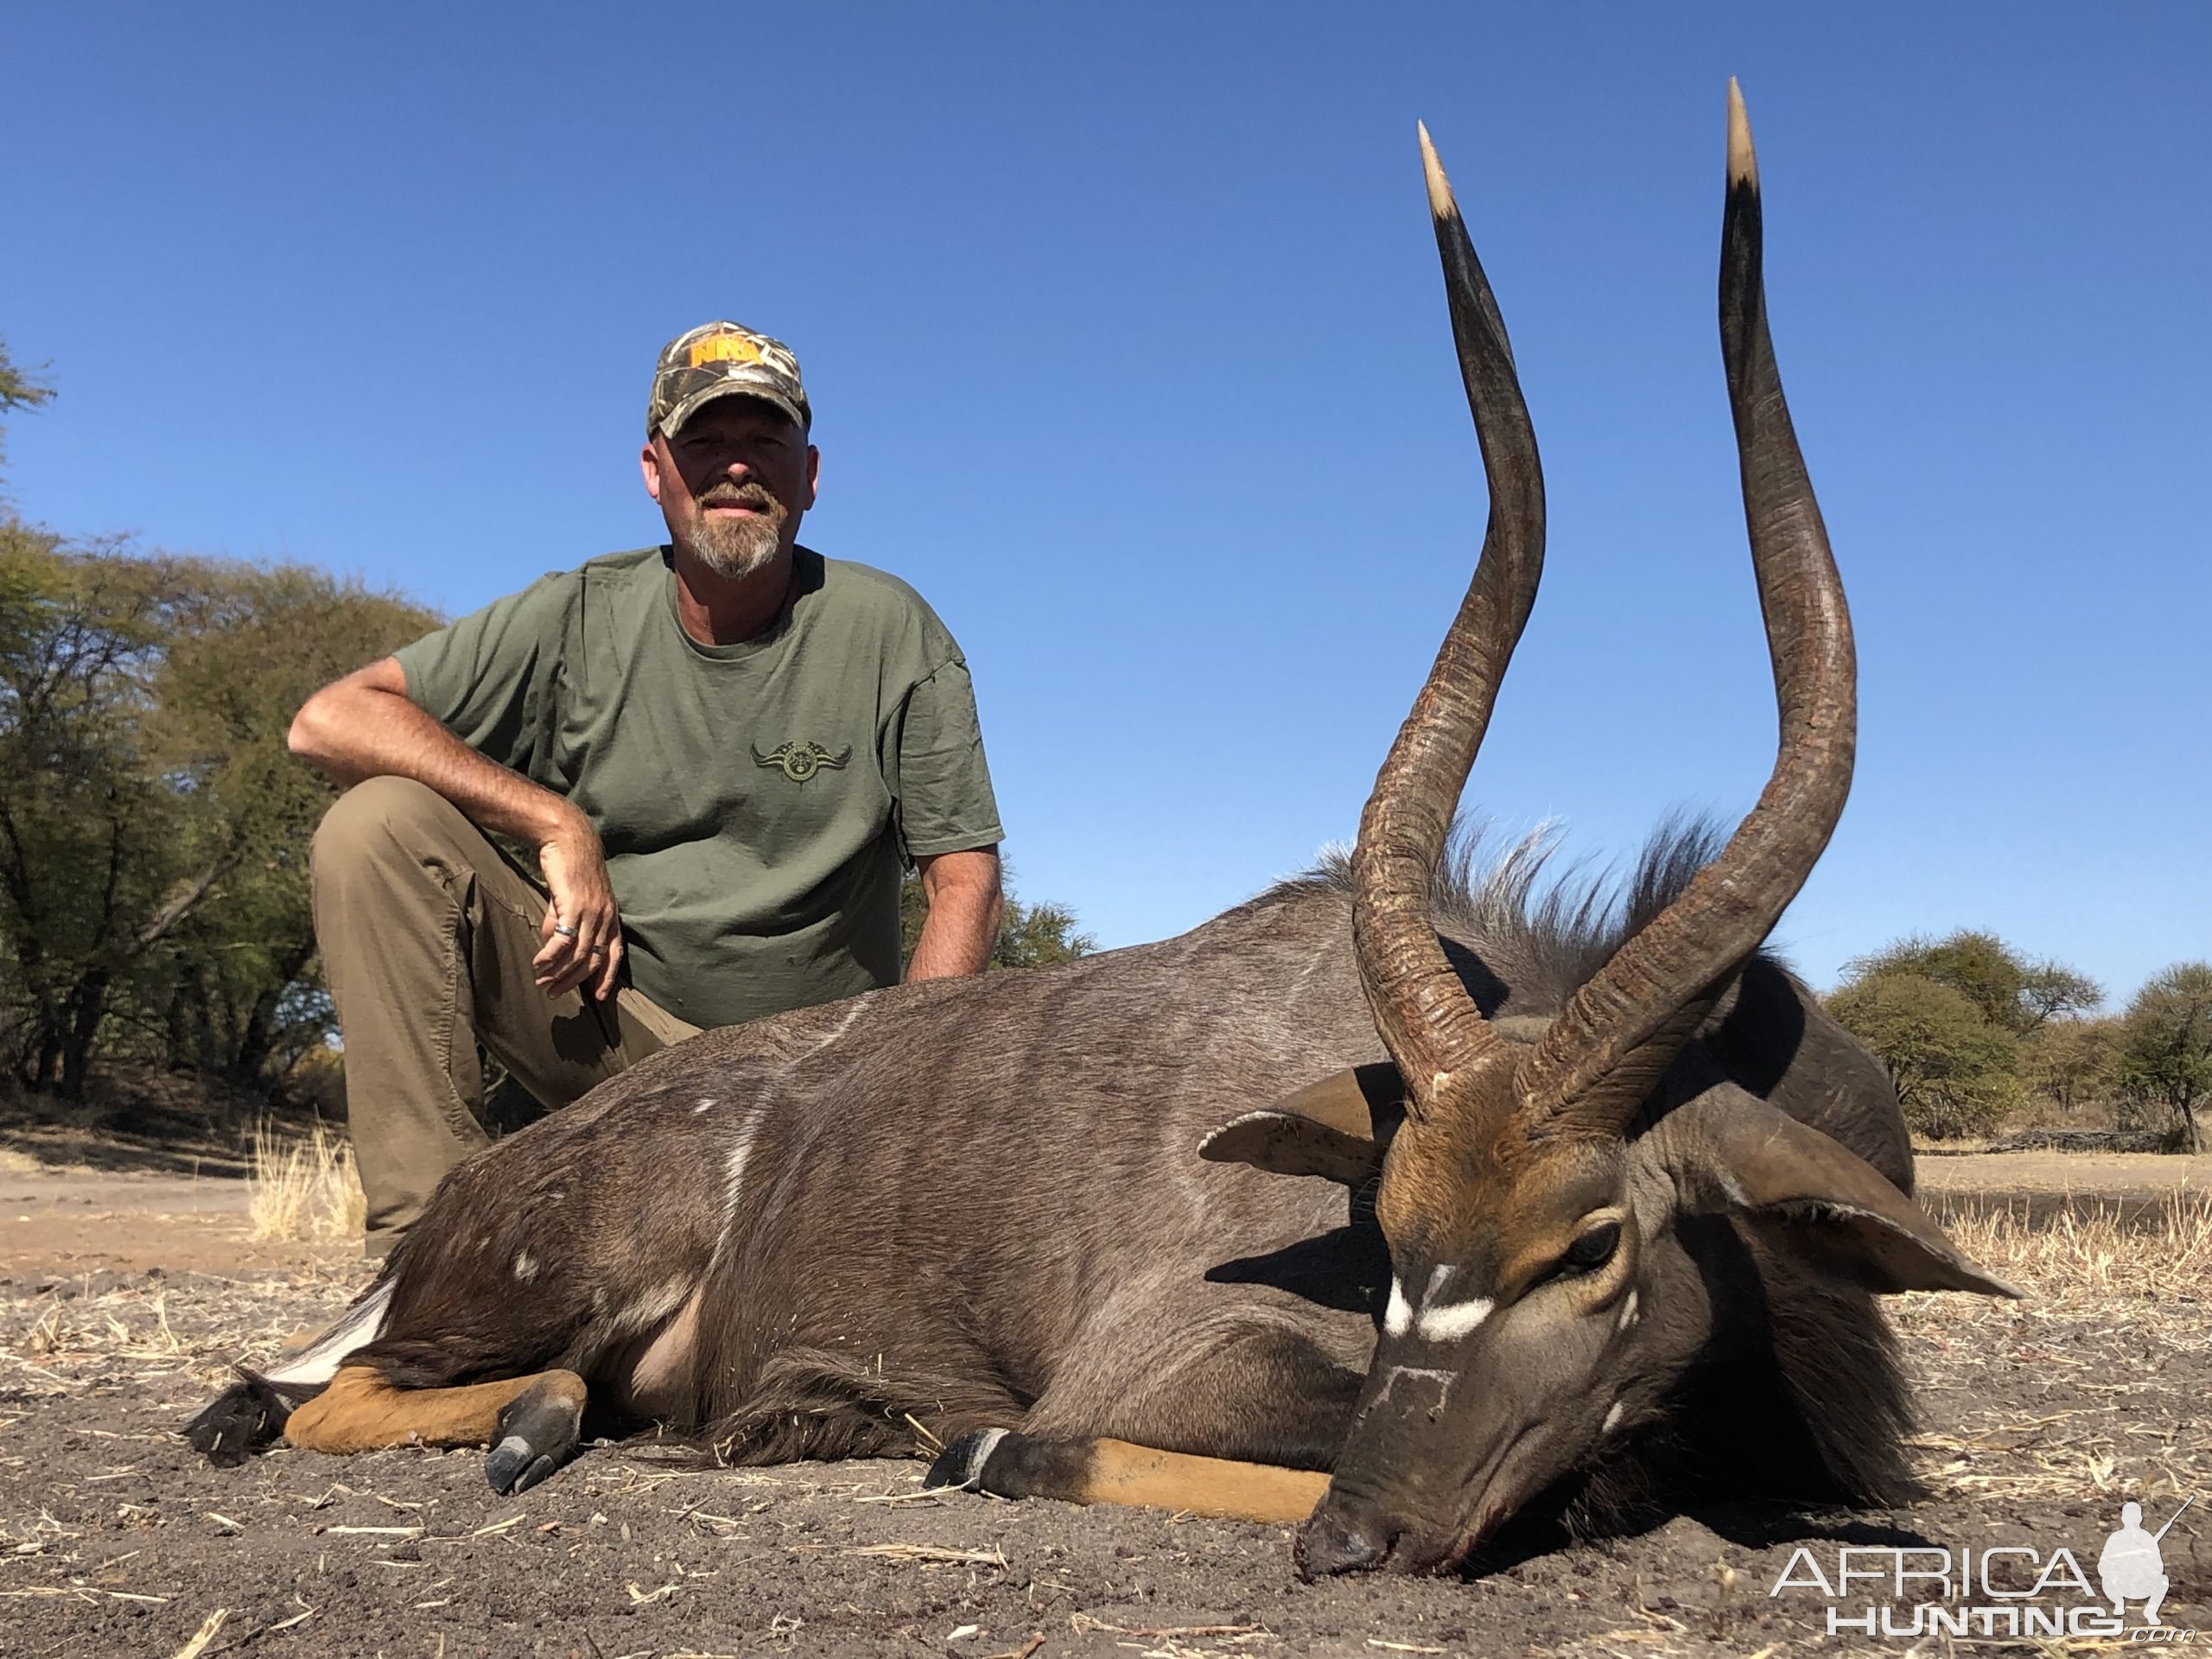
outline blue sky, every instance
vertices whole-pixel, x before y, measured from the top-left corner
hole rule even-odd
[[[1547,582],[1467,798],[1509,831],[1554,817],[1594,860],[1624,857],[1669,808],[1740,814],[1771,763],[1774,711],[1744,538],[1713,317],[1726,77],[1741,76],[1761,147],[1772,316],[1785,379],[1853,604],[1862,653],[1861,760],[1847,816],[1778,939],[1815,983],[1897,934],[1978,925],[2092,972],[2120,997],[2173,959],[2212,957],[2204,515],[2212,302],[2212,12],[2202,6],[1027,5],[789,7],[12,7],[0,26],[0,207],[9,234],[0,329],[18,362],[50,364],[60,400],[9,428],[10,487],[26,513],[59,527],[247,558],[305,558],[458,613],[594,554],[660,538],[633,461],[653,352],[690,323],[728,314],[790,340],[806,366],[825,461],[809,543],[900,573],[931,598],[969,653],[1021,893],[1070,903],[1107,944],[1178,931],[1344,839],[1471,568],[1484,510],[1478,459],[1452,364],[1413,142],[1416,117],[1433,130],[1501,297],[1545,454],[1552,519]]]

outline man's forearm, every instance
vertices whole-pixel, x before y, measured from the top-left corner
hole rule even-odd
[[[995,849],[974,852],[941,855],[925,862],[921,874],[928,912],[906,974],[908,982],[972,975],[986,968],[996,941],[1003,905]]]
[[[480,828],[538,845],[584,826],[582,814],[563,798],[466,747],[444,726],[407,697],[397,664],[387,660],[321,690],[300,710],[289,734],[291,750],[347,786],[370,777],[392,775],[412,778],[447,798]]]

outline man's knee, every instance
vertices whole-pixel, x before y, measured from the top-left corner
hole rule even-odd
[[[326,881],[360,868],[418,861],[424,848],[451,844],[460,836],[474,833],[457,808],[430,788],[413,779],[392,775],[368,779],[347,790],[326,812],[315,832],[311,847],[311,868],[317,881]]]

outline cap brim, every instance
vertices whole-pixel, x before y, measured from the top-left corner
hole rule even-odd
[[[658,432],[672,437],[696,411],[712,401],[730,397],[746,397],[773,406],[804,431],[810,428],[810,412],[786,395],[771,386],[739,378],[723,378],[678,402],[658,424]]]

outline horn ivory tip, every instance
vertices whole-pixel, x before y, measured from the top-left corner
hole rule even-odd
[[[1416,123],[1429,203],[1433,216],[1439,221],[1459,217],[1459,212],[1451,186],[1424,123]]]
[[[1730,77],[1728,98],[1728,173],[1731,187],[1746,185],[1756,193],[1758,188],[1758,167],[1745,102],[1737,79]]]

